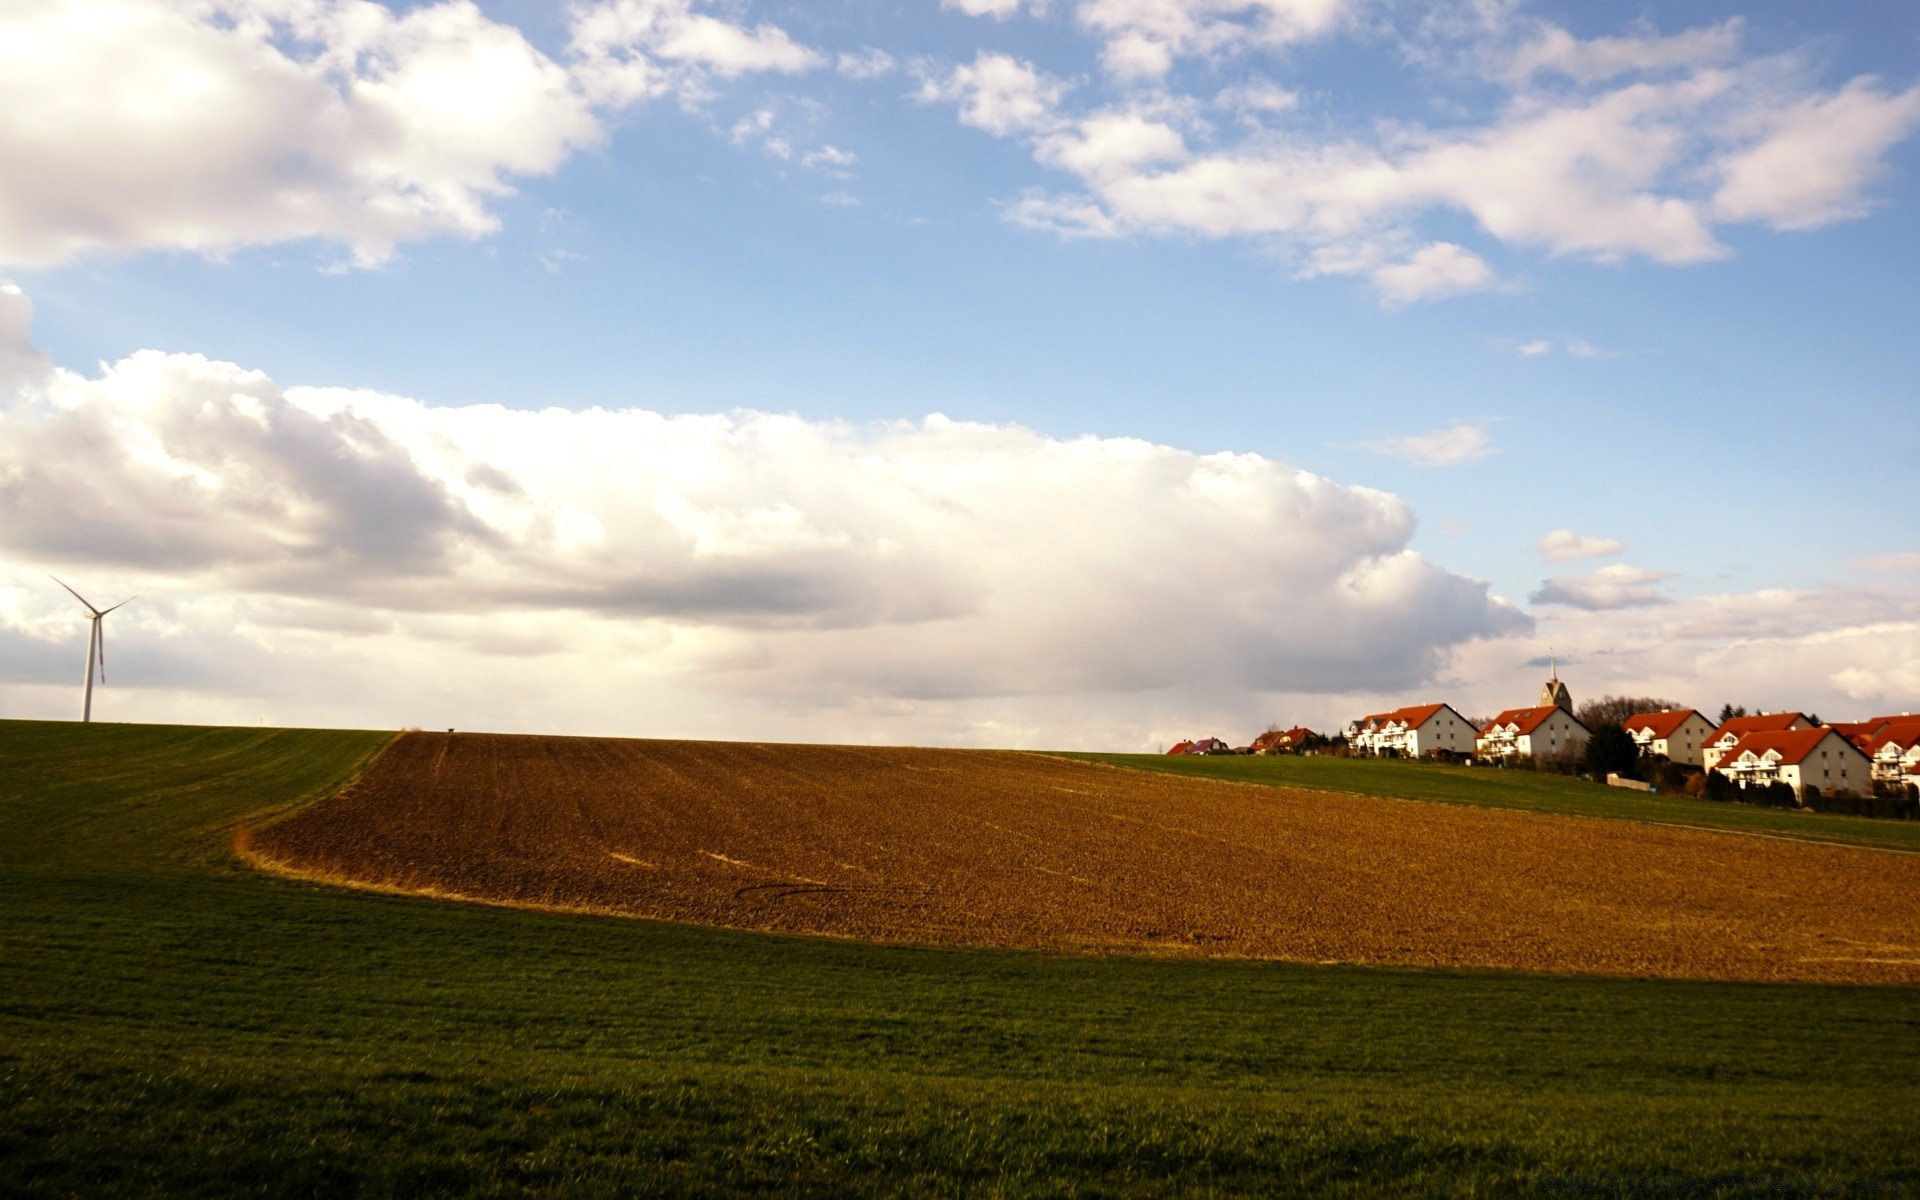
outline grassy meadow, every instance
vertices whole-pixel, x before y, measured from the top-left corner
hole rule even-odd
[[[1920,989],[1675,983],[886,947],[514,910],[338,890],[248,872],[229,853],[234,823],[326,795],[384,745],[386,734],[0,722],[0,1194],[15,1195],[561,1195],[770,1193],[837,1195],[1710,1194],[1894,1194],[1920,1190]]]
[[[1920,822],[1810,813],[1670,795],[1653,795],[1553,774],[1407,760],[1294,756],[1176,756],[1145,754],[1069,753],[1060,756],[1125,768],[1258,785],[1313,789],[1443,803],[1630,820],[1920,852]]]

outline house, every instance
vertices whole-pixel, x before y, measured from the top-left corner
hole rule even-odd
[[[1188,743],[1186,748],[1182,753],[1198,755],[1221,754],[1231,754],[1234,750],[1226,742],[1216,737],[1208,737]]]
[[[1720,726],[1703,746],[1702,765],[1708,769],[1714,768],[1722,756],[1748,734],[1813,729],[1813,724],[1805,715],[1798,712],[1779,713],[1730,718]]]
[[[1814,727],[1745,733],[1721,754],[1712,768],[1741,786],[1785,782],[1804,801],[1806,787],[1817,787],[1822,793],[1868,792],[1872,775],[1872,763],[1852,742],[1830,727]]]
[[[1306,727],[1294,727],[1286,730],[1272,729],[1264,732],[1254,739],[1250,748],[1255,754],[1283,754],[1298,753],[1308,741],[1319,736]]]
[[[1684,709],[1632,715],[1622,725],[1633,738],[1642,757],[1661,756],[1672,762],[1703,766],[1702,748],[1715,731],[1712,722],[1695,710]]]
[[[1367,718],[1360,729],[1350,740],[1350,746],[1363,753],[1417,758],[1441,751],[1466,755],[1472,752],[1477,729],[1451,705],[1442,702],[1407,707]]]
[[[1908,718],[1886,724],[1871,735],[1868,755],[1872,764],[1872,778],[1877,781],[1892,782],[1906,781],[1920,775],[1920,719]]]
[[[1192,752],[1193,742],[1189,740],[1184,740],[1175,744],[1165,752],[1168,755],[1182,755]]]
[[[1475,754],[1483,758],[1506,759],[1517,757],[1535,757],[1583,747],[1590,735],[1586,727],[1558,704],[1505,710],[1480,731],[1475,743]]]

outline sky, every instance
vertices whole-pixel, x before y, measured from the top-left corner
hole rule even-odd
[[[41,0],[0,6],[0,717],[77,717],[87,621],[55,574],[101,606],[142,593],[111,618],[100,719],[1134,750],[1445,699],[1473,717],[1532,702],[1551,660],[1580,700],[1610,692],[1847,718],[1920,709],[1920,337],[1920,7],[1887,4],[1523,3],[1518,0],[914,0],[819,4],[633,0],[377,3],[330,0]]]

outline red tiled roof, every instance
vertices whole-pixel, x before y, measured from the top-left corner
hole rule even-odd
[[[1649,731],[1652,737],[1661,739],[1668,738],[1683,725],[1690,716],[1698,715],[1696,710],[1686,709],[1633,715],[1624,724],[1624,728],[1630,732],[1644,729]]]
[[[1797,721],[1804,720],[1804,714],[1795,712],[1729,718],[1715,730],[1712,740],[1718,740],[1720,736],[1729,733],[1740,735],[1759,732],[1787,731]]]
[[[1193,743],[1190,741],[1182,741],[1177,743],[1166,752],[1169,755],[1184,754],[1192,748]]]
[[[1890,723],[1875,731],[1869,740],[1868,754],[1877,754],[1879,750],[1890,744],[1896,745],[1902,753],[1912,748],[1920,738],[1920,718]]]
[[[1820,727],[1815,729],[1762,731],[1745,734],[1720,760],[1723,765],[1732,763],[1743,753],[1751,751],[1757,756],[1763,756],[1769,751],[1777,752],[1780,763],[1799,764],[1830,736],[1839,737],[1830,728]],[[1851,746],[1844,738],[1839,738],[1842,743]]]
[[[1537,707],[1514,709],[1504,711],[1495,717],[1488,728],[1513,724],[1518,724],[1517,734],[1529,735],[1555,713],[1566,711],[1556,706],[1537,706]],[[1583,729],[1586,728],[1568,713],[1569,718]]]
[[[1448,706],[1444,703],[1404,707],[1392,714],[1392,718],[1397,721],[1403,721],[1411,728],[1417,728]]]

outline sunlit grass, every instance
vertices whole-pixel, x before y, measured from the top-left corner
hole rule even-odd
[[[248,872],[229,851],[239,818],[327,792],[383,744],[386,734],[0,724],[0,1193],[13,1195],[200,1194],[866,1194],[1709,1193],[1885,1192],[1920,1187],[1920,1149],[1910,1131],[1920,1092],[1920,989],[1713,985],[895,948],[507,910],[332,889]]]

